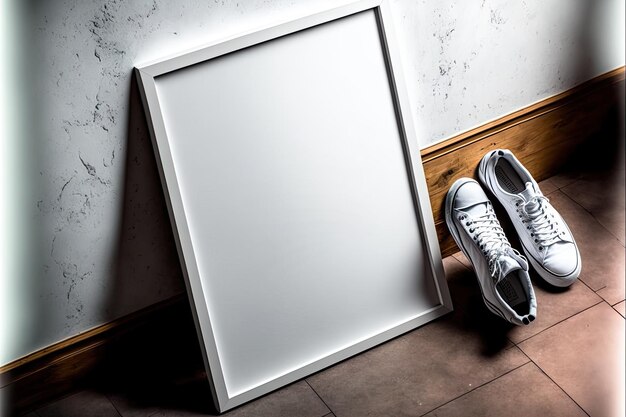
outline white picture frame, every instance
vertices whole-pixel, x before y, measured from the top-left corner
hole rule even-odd
[[[221,413],[413,329],[452,310],[419,151],[393,36],[388,6],[385,2],[365,0],[257,31],[136,68],[141,93],[214,402]]]

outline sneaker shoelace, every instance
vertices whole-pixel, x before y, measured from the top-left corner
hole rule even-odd
[[[512,249],[500,224],[496,217],[491,205],[489,205],[486,213],[478,217],[471,217],[466,214],[460,217],[459,220],[466,221],[466,225],[470,227],[469,231],[488,261],[491,277],[497,279],[502,270],[502,266],[500,262],[501,257],[507,254],[507,251]]]
[[[540,251],[558,241],[560,236],[565,233],[561,230],[560,225],[548,208],[550,207],[548,198],[542,195],[538,195],[533,197],[526,202],[520,201],[516,204],[519,215],[522,219],[522,222],[527,224],[526,228],[530,231],[530,235],[539,246]]]

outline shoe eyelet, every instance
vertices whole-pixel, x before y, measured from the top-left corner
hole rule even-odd
[[[469,226],[471,223],[470,222],[466,222],[466,226]]]
[[[539,251],[543,251],[544,248],[540,246],[539,249]]]
[[[534,233],[531,233],[531,237],[534,237]],[[536,240],[535,239],[535,241],[536,241]]]
[[[538,239],[535,239],[534,242],[537,243],[538,243]]]

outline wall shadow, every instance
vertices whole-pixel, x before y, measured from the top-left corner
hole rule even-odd
[[[134,74],[130,77],[128,111],[128,124],[126,140],[126,155],[120,229],[119,230],[116,256],[114,260],[114,281],[107,305],[107,315],[117,317],[153,304],[185,291],[183,278],[155,158],[139,93],[137,80]]]
[[[605,97],[610,106],[597,130],[575,153],[565,165],[565,171],[612,172],[616,175],[620,175],[618,171],[623,171],[624,163],[624,124],[625,114],[624,91],[624,83],[623,81],[605,89]],[[575,61],[571,63],[572,79],[584,81],[598,75],[594,73],[602,62],[602,58],[599,56],[601,48],[596,44],[599,40],[598,33],[606,36],[610,34],[606,28],[599,29],[598,26],[602,12],[603,2],[585,2],[578,27],[578,36],[581,47]],[[610,40],[602,37],[601,42],[611,44]]]
[[[94,385],[111,395],[120,397],[128,404],[135,404],[143,409],[151,407],[168,407],[199,412],[214,412],[212,401],[192,314],[186,295],[184,281],[153,148],[139,91],[138,80],[133,72],[129,87],[128,120],[122,213],[116,256],[114,260],[114,282],[106,304],[106,315],[117,317],[160,303],[161,307],[148,315],[148,320],[135,327],[107,350],[107,357],[93,381]]]

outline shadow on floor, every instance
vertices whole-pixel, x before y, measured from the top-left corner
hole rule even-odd
[[[97,390],[109,396],[121,398],[135,408],[147,409],[152,408],[180,410],[212,415],[217,413],[213,403],[191,312],[186,300],[184,299],[158,313],[157,319],[133,330],[123,337],[123,342],[112,346],[108,353],[106,362],[92,380],[90,385]]]
[[[507,337],[508,333],[514,326],[489,312],[484,303],[474,271],[461,264],[461,268],[457,267],[446,271],[447,280],[455,311],[450,315],[440,320],[458,331],[477,333],[482,343],[482,355],[490,357],[498,354],[504,349],[510,347],[511,343]]]

